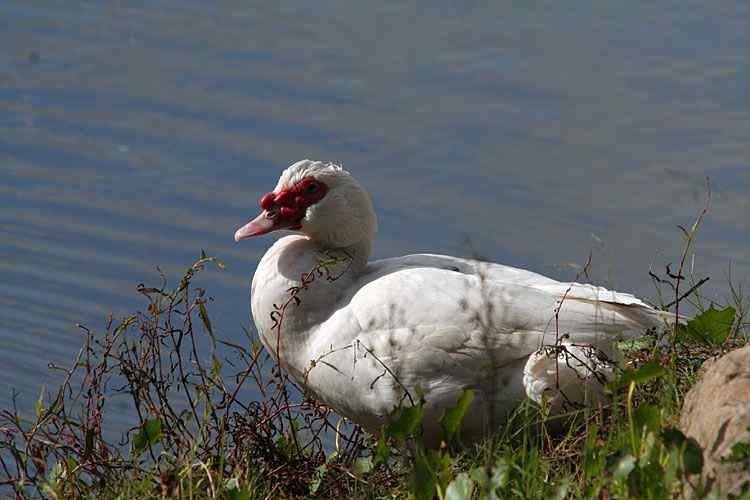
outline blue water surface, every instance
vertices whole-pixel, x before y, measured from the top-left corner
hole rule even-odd
[[[77,322],[101,331],[109,314],[120,317],[146,306],[135,290],[137,283],[159,284],[158,265],[174,281],[202,250],[225,260],[228,269],[204,273],[201,283],[215,299],[210,308],[219,336],[243,342],[242,325],[249,328],[248,281],[273,236],[234,244],[233,231],[256,214],[258,198],[273,187],[282,167],[303,158],[337,161],[355,173],[372,194],[381,221],[374,257],[426,252],[481,256],[570,280],[592,252],[594,281],[655,299],[647,272],[677,261],[682,239],[677,224],[688,225],[705,201],[705,177],[712,179],[711,208],[689,261],[697,276],[713,276],[703,292],[711,299],[727,298],[726,270],[741,284],[750,270],[750,93],[750,5],[742,2],[420,2],[213,2],[174,0],[111,2],[5,0],[0,7],[0,369],[0,405],[7,406],[15,389],[22,410],[29,411],[43,383],[53,385],[59,376],[46,370],[49,362],[69,363],[81,344]]]

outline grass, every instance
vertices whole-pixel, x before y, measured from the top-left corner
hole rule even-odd
[[[23,415],[13,407],[0,413],[0,467],[4,489],[17,497],[84,498],[282,498],[315,496],[323,498],[666,498],[710,495],[700,478],[700,449],[677,429],[681,403],[705,359],[747,342],[741,301],[733,307],[707,309],[666,345],[653,334],[623,345],[626,368],[609,388],[611,400],[605,407],[576,409],[557,417],[530,403],[522,405],[493,439],[469,448],[456,446],[462,417],[471,399],[470,392],[442,421],[449,443],[437,450],[424,449],[420,441],[421,406],[405,407],[377,440],[355,428],[339,434],[334,447],[323,436],[337,433],[337,416],[307,397],[276,367],[270,368],[269,359],[256,340],[249,336],[246,347],[222,341],[214,336],[206,292],[192,287],[193,277],[207,265],[222,263],[203,254],[171,290],[164,277],[159,288],[138,287],[146,300],[145,311],[114,322],[101,334],[84,329],[84,344],[57,391],[41,393],[34,415]],[[140,421],[120,442],[111,442],[104,431],[111,409],[108,400],[116,395],[128,397]],[[559,435],[547,430],[563,417],[567,431]],[[261,394],[258,400],[246,402],[248,385]]]
[[[682,302],[690,299],[700,314],[685,327],[675,329],[665,340],[652,333],[622,346],[625,356],[624,368],[608,387],[609,403],[591,408],[572,408],[564,415],[551,415],[545,405],[522,404],[493,438],[472,447],[460,446],[460,424],[474,394],[469,391],[441,420],[447,442],[436,451],[421,444],[421,403],[399,409],[378,438],[364,434],[357,426],[343,425],[336,415],[309,397],[277,367],[250,332],[242,345],[217,339],[209,317],[210,301],[204,290],[192,286],[195,275],[210,265],[223,266],[219,260],[202,254],[172,288],[163,275],[159,287],[138,286],[145,300],[145,309],[119,321],[110,320],[103,333],[82,328],[84,343],[76,359],[61,372],[62,383],[55,391],[42,391],[31,416],[14,406],[0,411],[0,493],[19,498],[173,498],[188,499],[221,498],[234,500],[262,498],[405,498],[455,500],[475,498],[584,499],[629,498],[719,498],[701,476],[703,450],[677,428],[684,395],[695,382],[702,361],[747,343],[745,307],[742,290],[730,284],[732,305],[704,307],[697,280],[683,276],[684,261],[703,213],[686,235],[679,268],[651,278],[677,310]],[[106,433],[115,397],[127,400],[139,422],[117,441]]]

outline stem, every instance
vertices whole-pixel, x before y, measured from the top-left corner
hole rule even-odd
[[[635,432],[634,420],[633,415],[632,400],[635,388],[635,382],[631,381],[629,385],[627,399],[627,411],[629,423],[631,430],[631,444],[633,452],[636,458],[640,458],[640,450]]]

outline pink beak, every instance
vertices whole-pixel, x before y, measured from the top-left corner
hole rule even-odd
[[[235,233],[234,238],[236,242],[256,236],[265,234],[280,228],[278,217],[273,219],[269,217],[269,212],[265,210],[254,219],[238,229]]]

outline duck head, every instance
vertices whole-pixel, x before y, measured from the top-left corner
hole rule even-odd
[[[262,211],[258,216],[237,230],[234,237],[238,241],[283,229],[300,232],[319,244],[331,248],[343,248],[364,243],[370,244],[376,230],[377,222],[369,195],[348,171],[337,165],[317,161],[303,160],[289,166],[281,175],[275,189],[261,197],[259,204]]]

